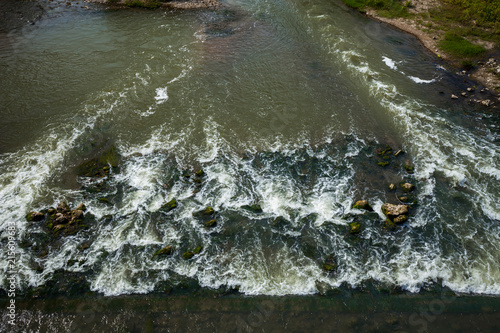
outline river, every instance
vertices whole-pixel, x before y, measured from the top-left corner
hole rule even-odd
[[[339,1],[230,0],[219,10],[188,11],[85,9],[74,7],[50,11],[42,21],[5,35],[0,46],[0,206],[2,246],[7,245],[9,221],[14,223],[20,245],[17,251],[18,288],[23,291],[42,286],[61,270],[83,276],[90,290],[108,296],[152,293],[166,283],[174,288],[188,280],[210,289],[234,288],[244,295],[308,295],[345,286],[361,289],[368,281],[382,288],[396,288],[415,293],[435,284],[459,293],[500,295],[500,161],[498,133],[499,114],[448,97],[472,86],[428,52],[414,38],[351,11]],[[56,206],[64,199],[73,207],[82,201],[94,218],[88,229],[48,243],[43,223],[26,222],[26,213]],[[103,177],[79,177],[76,167],[111,147],[120,155],[120,164]],[[412,204],[408,221],[392,230],[384,226],[383,203],[400,203],[398,197],[407,196]],[[213,206],[216,226],[207,228],[196,212]],[[1,251],[0,262],[1,285],[7,290],[7,251]],[[354,202],[365,198],[375,209],[372,214],[351,208]],[[156,251],[170,244],[174,248],[170,256],[153,256]],[[189,260],[182,259],[182,254],[201,245],[202,251]],[[350,235],[348,223],[361,222],[362,232]],[[414,191],[405,195],[399,184],[408,182],[416,186]],[[176,198],[176,208],[166,212],[161,206]],[[334,260],[335,270],[325,272],[324,261]],[[387,189],[391,182],[399,187],[395,193]],[[262,210],[246,207],[258,204]]]

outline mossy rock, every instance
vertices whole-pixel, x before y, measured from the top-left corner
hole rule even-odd
[[[396,224],[400,224],[406,222],[408,220],[408,216],[406,215],[402,215],[395,217],[393,220],[394,223]]]
[[[282,216],[278,216],[280,217],[275,218],[271,223],[272,226],[278,228],[282,228],[286,227],[289,223],[289,221],[283,217]]]
[[[381,151],[377,154],[381,156],[385,156],[391,154],[392,154],[392,147],[391,147],[388,145],[386,145],[384,150]]]
[[[184,258],[182,259],[188,260],[192,258],[193,256],[194,258],[194,253],[192,251],[188,251],[184,253],[183,253],[182,257]]]
[[[161,210],[163,210],[167,212],[169,212],[174,209],[177,208],[177,200],[175,199],[173,199],[161,206]]]
[[[213,219],[209,221],[204,224],[205,227],[207,228],[211,228],[216,226],[217,224],[216,220],[214,219]]]
[[[351,222],[353,223],[349,223],[350,231],[351,234],[357,234],[361,232],[361,224],[358,222]]]
[[[153,257],[160,256],[164,256],[171,255],[173,250],[173,247],[171,246],[167,246],[159,250],[154,253]]]
[[[111,203],[109,199],[104,197],[102,197],[98,199],[99,202],[104,203],[110,205],[111,205]]]
[[[415,188],[415,186],[413,184],[409,183],[403,183],[402,185],[401,183],[401,188],[406,192],[410,192],[414,190]]]
[[[409,164],[405,164],[404,167],[404,168],[408,174],[409,172],[411,175],[414,171],[414,166]]]
[[[388,230],[392,230],[396,228],[396,224],[391,220],[390,219],[386,219],[384,224],[385,228],[390,229]]]
[[[209,206],[204,209],[193,214],[195,216],[202,217],[209,217],[214,215],[215,214],[215,210],[211,207]]]
[[[385,166],[389,165],[389,161],[381,161],[383,162],[378,162],[377,165],[381,167],[387,167]]]
[[[34,211],[29,213],[26,215],[26,220],[29,222],[37,222],[42,220],[46,217],[45,216],[42,212],[38,212]]]
[[[196,170],[195,175],[198,177],[202,177],[206,174],[205,173],[203,169],[201,169],[197,171]]]
[[[354,204],[352,208],[355,209],[360,209],[370,211],[370,212],[374,210],[373,209],[366,200],[359,200]]]
[[[198,254],[202,251],[203,247],[202,246],[198,246],[192,251],[194,254]]]
[[[250,205],[245,205],[241,207],[244,209],[250,211],[254,213],[262,213],[263,211],[260,205],[258,204],[254,204]]]
[[[322,266],[323,270],[328,271],[334,271],[337,266],[335,260],[335,258],[333,254],[329,255],[325,260],[325,261]]]
[[[120,156],[117,152],[115,147],[111,147],[110,149],[104,152],[100,155],[85,162],[77,166],[77,175],[85,177],[103,177],[109,174],[110,168],[116,169],[118,167],[120,160]]]

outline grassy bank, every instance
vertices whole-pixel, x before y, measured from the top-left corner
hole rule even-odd
[[[423,32],[440,36],[437,46],[444,52],[455,58],[473,59],[484,55],[488,49],[500,49],[500,1],[482,0],[453,0],[421,1],[417,3],[415,0],[343,0],[348,6],[364,12],[369,9],[375,9],[380,17],[395,18],[404,17],[418,24]]]

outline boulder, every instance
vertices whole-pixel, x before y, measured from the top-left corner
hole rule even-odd
[[[401,187],[404,191],[409,192],[413,191],[415,187],[413,184],[407,183],[405,183],[401,185]]]
[[[397,224],[404,223],[406,220],[407,222],[408,216],[406,215],[400,215],[398,216],[393,219],[393,222]]]
[[[397,189],[397,186],[396,185],[392,183],[393,184],[390,184],[388,188],[389,188],[390,191],[393,191]]]
[[[53,222],[53,225],[59,225],[68,223],[70,221],[70,217],[69,219],[68,215],[61,213],[56,213],[55,216],[55,218]]]
[[[394,218],[401,215],[405,215],[408,214],[408,209],[407,205],[396,205],[388,203],[384,204],[383,204],[381,208],[383,213],[390,218]]]
[[[38,212],[34,211],[35,212],[31,212],[26,215],[26,220],[29,222],[35,222],[43,220],[45,216],[42,212]]]
[[[205,223],[204,226],[207,228],[211,228],[216,226],[217,224],[215,219],[211,219],[211,220]]]
[[[86,210],[86,208],[85,204],[81,203],[74,209],[84,211]]]
[[[79,220],[83,219],[84,214],[83,210],[75,209],[77,210],[72,211],[72,220]]]
[[[176,208],[177,207],[177,203],[176,199],[173,199],[171,200],[163,205],[162,205],[160,209],[165,211],[168,212]]]
[[[358,222],[351,222],[353,223],[349,223],[350,231],[351,234],[356,234],[360,232],[361,232],[361,224]]]
[[[66,202],[62,201],[63,202],[60,202],[56,209],[58,213],[62,213],[65,214],[69,212],[70,212],[70,208]]]
[[[324,264],[323,262],[322,268],[326,271],[332,271],[336,268],[336,264],[334,254],[330,255],[326,258]]]
[[[369,211],[373,211],[373,209],[366,200],[358,200],[360,201],[356,201],[352,208],[355,209],[361,209]]]
[[[187,260],[191,259],[194,255],[195,254],[191,251],[188,251],[186,252],[182,255],[183,259]]]
[[[242,208],[255,213],[262,213],[263,211],[260,205],[258,204],[253,204],[251,205],[246,205],[242,206]]]
[[[167,246],[159,250],[154,253],[153,257],[158,256],[167,255],[171,255],[173,248],[172,246]]]

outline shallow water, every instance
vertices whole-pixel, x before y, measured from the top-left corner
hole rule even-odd
[[[15,222],[20,245],[18,253],[19,290],[44,285],[59,269],[82,274],[92,290],[107,295],[149,293],[166,281],[174,285],[189,277],[205,288],[237,288],[246,295],[304,295],[346,284],[355,288],[368,281],[415,292],[432,283],[448,287],[459,293],[500,294],[500,236],[498,117],[489,112],[448,100],[449,92],[463,90],[466,86],[425,51],[414,38],[367,19],[345,8],[339,1],[258,1],[229,1],[226,10],[185,12],[138,10],[91,10],[69,9],[52,12],[38,24],[9,34],[0,47],[0,105],[0,204],[2,244],[7,244],[7,222]],[[89,229],[51,243],[43,256],[38,249],[47,232],[41,224],[25,222],[25,213],[57,205],[62,199],[74,206],[83,201],[95,218]],[[405,181],[416,184],[410,220],[393,231],[385,229],[381,204],[399,201],[386,186]],[[74,167],[113,145],[122,157],[120,166],[103,179],[78,177]],[[215,208],[217,227],[207,229],[194,213],[208,206]],[[377,165],[386,146],[406,151],[384,168]],[[376,213],[363,216],[351,206],[358,199],[368,199]],[[321,268],[328,255],[334,254],[337,269],[328,273]],[[174,246],[174,254],[161,258],[153,257],[154,252],[167,245]],[[359,235],[349,235],[348,222],[361,221],[363,229]],[[203,251],[187,262],[180,255],[201,245]],[[175,197],[179,206],[168,213],[161,209],[162,205]],[[263,212],[254,212],[241,207],[259,203]],[[3,288],[7,286],[7,268],[1,268]],[[1,267],[8,267],[6,250],[0,256]],[[183,173],[204,169],[202,178]],[[413,164],[416,172],[408,174],[402,165]]]

